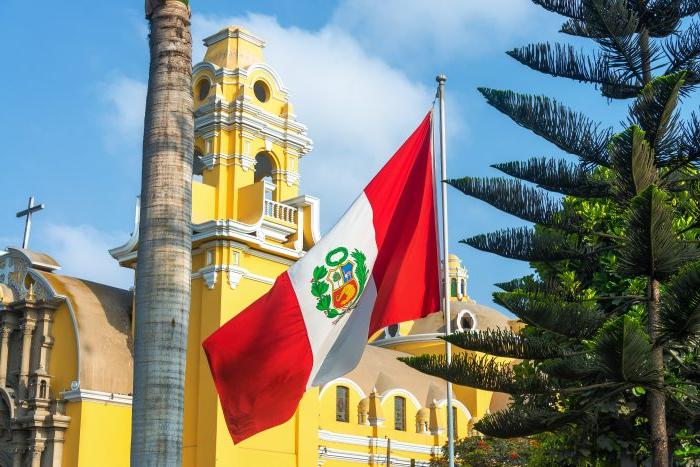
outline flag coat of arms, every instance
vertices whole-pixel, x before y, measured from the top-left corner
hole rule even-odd
[[[312,386],[320,386],[351,371],[359,362],[369,336],[386,326],[423,317],[440,309],[439,266],[434,191],[431,134],[431,113],[366,187],[340,220],[305,256],[277,278],[271,290],[225,324],[204,341],[203,346],[206,352],[227,425],[234,441],[239,442],[263,430],[283,423],[292,417],[304,392]]]

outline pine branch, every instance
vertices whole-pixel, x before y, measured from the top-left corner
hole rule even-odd
[[[597,198],[609,196],[609,188],[608,184],[594,180],[589,169],[560,159],[533,158],[526,161],[517,161],[495,164],[491,166],[516,178],[534,183],[549,191],[554,191],[567,195],[585,198]]]
[[[484,434],[502,438],[511,438],[528,436],[544,432],[557,430],[568,424],[581,421],[585,414],[577,412],[559,412],[548,408],[544,408],[528,404],[526,405],[515,405],[494,413],[485,416],[474,424],[475,429]]]
[[[663,50],[668,60],[669,64],[664,74],[671,74],[685,70],[697,70],[697,60],[700,59],[700,24],[694,21],[688,28],[681,33],[671,37],[663,43]]]
[[[594,303],[563,302],[556,297],[547,296],[535,297],[518,292],[493,292],[494,302],[509,310],[527,324],[544,329],[557,334],[571,338],[587,338],[593,336],[605,320],[605,316]]]
[[[569,18],[582,19],[583,15],[581,0],[533,0],[533,2],[549,11],[556,13]]]
[[[621,247],[619,260],[622,272],[634,276],[644,276],[662,280],[676,272],[684,264],[698,256],[697,249],[689,246],[677,238],[673,226],[673,211],[666,194],[656,186],[651,186],[632,200],[628,216],[627,241]]]
[[[642,70],[642,61],[639,43],[635,35],[640,25],[638,15],[628,8],[626,0],[592,0],[584,3],[582,20],[571,19],[562,26],[561,32],[577,36],[592,38],[601,46],[611,67],[618,70],[624,70],[619,77],[624,83],[633,80],[640,83],[644,82]]]
[[[700,13],[700,1],[696,0],[681,0],[680,13],[681,17],[686,17],[694,15]]]
[[[559,346],[555,345],[549,340],[533,336],[523,336],[514,333],[510,330],[490,329],[485,331],[467,331],[454,333],[440,338],[449,342],[463,349],[485,353],[490,355],[515,359],[543,359],[560,357],[568,353]]]
[[[679,166],[684,166],[690,163],[700,161],[700,119],[697,114],[693,112],[689,121],[683,125],[681,139],[681,156],[679,162],[678,161]]]
[[[588,382],[595,381],[598,375],[598,371],[590,355],[586,354],[578,354],[563,358],[548,359],[540,363],[539,367],[540,371],[554,378],[574,381],[579,382],[583,381]]]
[[[661,343],[671,341],[678,346],[689,348],[700,345],[700,263],[695,262],[684,267],[673,277],[666,287],[662,296],[659,332]]]
[[[613,190],[615,195],[623,202],[630,200],[653,184],[658,183],[658,173],[654,161],[654,155],[645,137],[645,132],[636,125],[629,128],[624,132],[613,137],[610,147],[611,163],[614,170]]]
[[[611,134],[611,129],[599,130],[599,125],[593,122],[582,114],[574,112],[556,101],[543,96],[534,96],[519,94],[509,91],[497,90],[486,88],[478,88],[489,104],[508,116],[519,125],[528,129],[565,151],[581,158],[584,163],[607,166],[606,144]]]
[[[576,50],[572,45],[556,43],[553,45],[549,43],[538,43],[511,50],[506,53],[521,63],[535,70],[555,76],[568,78],[583,82],[600,84],[614,82],[611,78],[611,72],[606,61],[597,53],[592,56]]]
[[[467,354],[452,355],[452,361],[449,366],[444,355],[427,355],[404,357],[397,358],[402,362],[423,373],[438,377],[459,385],[471,387],[488,391],[501,392],[512,394],[541,394],[550,391],[546,379],[540,376],[525,377],[515,378],[510,362],[499,362],[495,357],[483,356],[479,357]]]
[[[531,262],[549,262],[581,258],[586,253],[576,250],[570,246],[567,238],[562,234],[551,232],[539,233],[528,227],[521,227],[502,230],[485,234],[481,234],[459,241],[479,250],[499,255],[507,258]]]
[[[502,178],[486,178],[464,177],[465,178],[448,180],[447,183],[468,196],[474,197],[491,205],[502,211],[513,215],[527,221],[549,226],[555,226],[563,229],[573,224],[573,219],[564,219],[561,207],[561,202],[550,197],[541,190],[527,185],[517,180]]]
[[[643,20],[643,24],[647,29],[651,37],[666,37],[676,32],[683,16],[681,10],[682,6],[680,0],[657,0],[649,2],[642,7],[638,14],[642,15]]]
[[[680,136],[681,127],[678,122],[679,118],[676,109],[679,98],[688,94],[688,88],[685,84],[686,71],[656,78],[645,86],[642,92],[631,107],[629,120],[630,124],[638,124],[646,134],[646,138],[651,144],[655,154],[657,162],[662,166],[677,153],[678,140]]]
[[[639,385],[649,387],[654,387],[657,381],[657,375],[651,365],[651,359],[652,345],[639,320],[626,316],[622,316],[614,320],[606,323],[595,338],[594,352],[598,361],[597,365],[607,380],[623,383],[633,386]]]

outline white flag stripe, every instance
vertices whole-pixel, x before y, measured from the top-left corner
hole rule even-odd
[[[373,307],[376,291],[371,278],[371,274],[377,255],[377,250],[373,220],[372,206],[363,192],[335,226],[305,255],[303,260],[296,263],[289,269],[288,273],[302,313],[314,359],[310,380],[313,381],[325,358],[333,346],[336,339],[350,320],[351,316],[360,311],[358,307],[350,313],[339,318],[329,318],[321,311],[317,309],[317,297],[312,296],[311,289],[314,269],[318,266],[327,266],[326,259],[329,252],[340,247],[346,248],[349,253],[356,249],[364,254],[369,272],[363,295],[358,303],[369,319]],[[375,293],[369,294],[370,290],[375,290]],[[367,324],[364,339],[366,340]]]

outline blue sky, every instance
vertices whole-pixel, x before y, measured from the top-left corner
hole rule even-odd
[[[331,226],[371,177],[416,126],[432,103],[436,73],[447,73],[449,177],[498,175],[489,165],[496,162],[561,154],[557,149],[519,127],[485,104],[475,87],[484,86],[549,95],[610,125],[625,118],[625,105],[607,102],[590,86],[535,73],[509,58],[504,51],[531,42],[556,39],[560,18],[523,0],[428,0],[250,1],[192,0],[195,61],[202,57],[201,39],[226,25],[242,24],[267,41],[266,59],[281,75],[290,91],[300,121],[307,124],[316,149],[302,161],[302,192],[322,198],[322,228]],[[0,246],[20,244],[24,224],[14,216],[32,194],[48,208],[36,216],[30,247],[52,254],[64,267],[63,272],[124,287],[131,285],[131,272],[119,269],[105,251],[126,241],[132,228],[135,197],[139,191],[143,104],[148,67],[147,26],[142,13],[143,1],[97,2],[91,1],[49,2],[28,12],[26,1],[6,0],[0,3],[0,42],[7,69],[0,78],[3,194],[0,198]],[[457,242],[460,238],[504,227],[522,225],[521,221],[451,190],[449,195],[451,250],[461,257],[470,272],[469,294],[480,303],[490,303],[494,283],[527,274],[527,265],[479,252]],[[343,173],[342,189],[337,189],[336,173]]]

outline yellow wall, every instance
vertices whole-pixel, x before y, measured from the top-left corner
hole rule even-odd
[[[63,467],[123,467],[129,465],[131,418],[131,407],[104,402],[80,401],[67,403],[66,408],[67,415],[71,417],[71,422],[65,436],[63,459]]]

